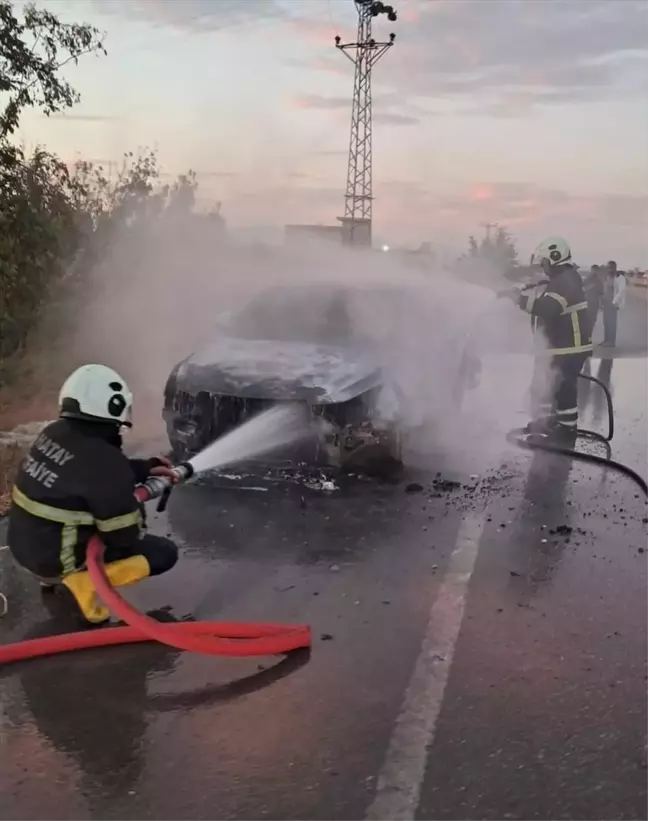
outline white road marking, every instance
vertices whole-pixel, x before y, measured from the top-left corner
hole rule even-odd
[[[5,546],[0,546],[0,551],[8,550],[9,549],[9,545],[3,545]]]
[[[373,821],[410,821],[414,818],[419,802],[428,753],[434,739],[436,723],[442,707],[443,697],[465,609],[468,588],[474,567],[486,519],[486,512],[468,514],[460,526],[456,543],[445,578],[431,607],[427,628],[401,710],[394,727],[386,756],[378,777],[375,797],[364,816]]]

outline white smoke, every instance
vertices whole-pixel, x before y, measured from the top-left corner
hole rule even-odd
[[[172,366],[218,334],[218,316],[243,304],[252,296],[271,285],[328,282],[352,284],[368,292],[397,287],[406,293],[397,310],[387,301],[357,299],[352,321],[378,340],[387,336],[391,342],[383,348],[383,366],[394,387],[384,392],[378,411],[387,418],[396,415],[411,432],[410,442],[420,455],[437,452],[440,448],[463,465],[466,454],[501,448],[503,409],[524,406],[528,385],[507,379],[505,360],[511,351],[530,351],[530,331],[528,319],[507,301],[498,301],[490,288],[459,281],[443,271],[413,269],[397,254],[343,248],[327,242],[292,247],[240,245],[221,241],[202,227],[166,224],[138,236],[127,235],[115,245],[108,259],[96,272],[94,294],[75,319],[74,350],[76,361],[102,361],[123,373],[135,392],[135,424],[162,432],[160,420],[163,386]],[[466,393],[459,413],[453,393],[464,353],[468,348],[483,358],[479,387]]]

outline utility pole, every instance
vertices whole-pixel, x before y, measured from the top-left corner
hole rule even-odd
[[[490,241],[491,229],[499,227],[497,223],[492,223],[486,222],[488,223],[482,223],[482,228],[483,226],[486,230],[486,239],[489,243]]]
[[[335,45],[355,66],[354,85],[344,217],[338,218],[342,223],[342,234],[345,244],[371,245],[372,195],[372,101],[371,84],[372,68],[394,43],[396,34],[390,33],[388,42],[378,42],[372,36],[372,19],[384,13],[391,22],[396,21],[397,16],[393,7],[377,0],[354,0],[358,17],[357,41],[343,44],[339,36],[335,36]]]

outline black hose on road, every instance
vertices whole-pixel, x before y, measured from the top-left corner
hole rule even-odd
[[[609,443],[614,435],[614,414],[611,394],[606,384],[597,378],[584,374],[579,374],[579,378],[595,383],[603,390],[606,398],[608,413],[608,432],[607,437],[593,431],[578,429],[577,437],[590,439],[604,443],[607,447],[608,455],[604,457],[582,452],[569,448],[543,442],[523,428],[512,429],[507,436],[507,441],[524,449],[532,451],[538,450],[575,459],[586,462],[599,465],[607,469],[614,470],[627,476],[639,486],[648,497],[648,484],[645,479],[632,469],[626,465],[610,458],[611,450]]]

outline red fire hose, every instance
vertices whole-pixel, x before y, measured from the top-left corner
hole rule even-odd
[[[108,580],[103,563],[104,546],[96,536],[90,540],[87,552],[87,567],[98,594],[108,608],[129,626],[113,627],[22,641],[0,647],[0,664],[75,650],[149,641],[154,641],[183,650],[204,654],[242,657],[276,655],[311,646],[311,631],[308,625],[288,625],[263,623],[197,622],[161,623],[136,610],[117,593]],[[136,490],[137,499],[143,502],[162,494],[170,484],[156,477]],[[181,480],[192,474],[186,471],[180,474]]]

